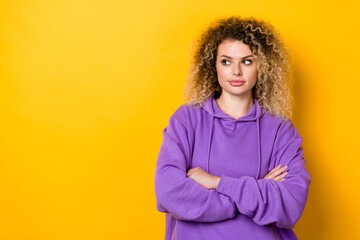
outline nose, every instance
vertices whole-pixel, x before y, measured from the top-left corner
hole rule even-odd
[[[239,63],[239,66],[238,64],[234,64],[233,69],[233,74],[234,76],[238,76],[242,75],[242,71]]]

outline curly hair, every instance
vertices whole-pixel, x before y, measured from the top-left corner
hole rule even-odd
[[[253,95],[257,100],[259,105],[264,108],[270,113],[275,115],[283,119],[291,119],[293,99],[292,88],[293,73],[289,55],[277,32],[272,25],[264,21],[253,18],[233,17],[218,20],[211,24],[210,26],[195,43],[192,62],[189,69],[187,81],[185,88],[185,104],[197,107],[201,107],[204,101],[213,94],[215,98],[220,96],[222,90],[217,79],[216,62],[218,48],[221,43],[226,40],[238,40],[248,45],[256,60],[257,76],[256,83],[252,90]]]

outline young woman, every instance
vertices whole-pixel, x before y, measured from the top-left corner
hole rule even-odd
[[[170,118],[168,125],[163,131],[163,140],[157,160],[155,175],[155,191],[158,210],[166,213],[166,228],[165,239],[217,240],[248,239],[254,240],[279,239],[297,239],[292,229],[301,216],[305,206],[311,179],[306,169],[301,144],[303,140],[290,120],[292,99],[289,84],[291,70],[285,49],[272,26],[266,22],[250,18],[232,17],[218,20],[203,33],[196,49],[187,84],[186,103],[179,107]]]

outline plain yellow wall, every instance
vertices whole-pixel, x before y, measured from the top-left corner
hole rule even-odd
[[[282,34],[284,41],[294,54],[298,77],[295,86],[296,109],[293,122],[303,137],[303,145],[312,182],[307,206],[295,229],[299,239],[360,239],[359,138],[360,131],[358,122],[359,88],[359,6],[353,1],[287,1],[191,0],[171,1],[65,0],[61,1],[49,0],[1,0],[0,5],[0,186],[0,240],[97,239],[164,239],[165,215],[156,211],[153,181],[156,159],[162,139],[161,132],[166,125],[170,116],[183,102],[183,89],[189,63],[189,51],[191,44],[205,27],[216,18],[234,15],[253,16],[270,21]]]

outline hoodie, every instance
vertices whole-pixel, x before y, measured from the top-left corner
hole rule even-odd
[[[163,139],[158,156],[155,172],[155,190],[157,211],[166,213],[166,223],[165,240],[201,240],[228,240],[249,239],[253,240],[282,239],[291,240],[297,238],[293,230],[303,211],[306,203],[311,179],[305,167],[306,160],[303,158],[302,139],[297,130],[289,120],[283,120],[269,113],[263,108],[258,105],[256,97],[252,107],[246,115],[237,119],[233,118],[220,110],[212,94],[199,109],[185,104],[178,108],[170,118],[167,126],[162,131]],[[203,187],[186,175],[188,169],[199,167],[214,175],[221,177],[216,190],[209,190]],[[265,175],[279,164],[288,166],[287,173],[284,181],[279,182],[271,179],[263,179]]]

